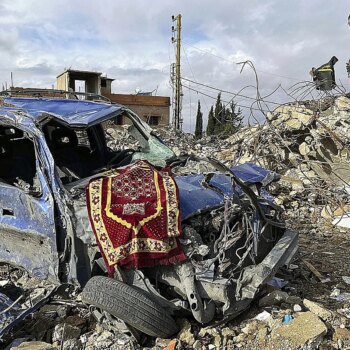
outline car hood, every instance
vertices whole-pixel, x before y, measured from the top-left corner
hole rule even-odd
[[[215,174],[210,181],[210,185],[218,189],[218,191],[203,186],[203,181],[206,177],[202,174],[195,174],[197,175],[176,176],[175,179],[179,189],[180,203],[182,218],[184,220],[191,216],[204,210],[213,208],[223,204],[224,202],[225,196],[233,196],[233,189],[230,176],[222,174]],[[246,184],[251,185],[256,184],[261,186],[265,186],[270,183],[279,179],[279,175],[273,172],[267,170],[252,163],[245,163],[231,168],[232,173]],[[264,189],[261,194],[269,201],[273,201],[273,198]],[[243,191],[237,186],[234,190],[240,195]]]

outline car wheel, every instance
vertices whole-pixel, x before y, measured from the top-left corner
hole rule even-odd
[[[122,282],[107,277],[99,276],[95,276],[88,281],[82,293],[82,298],[83,302],[93,305],[101,309],[122,320],[126,323],[148,335],[163,338],[167,338],[179,331],[178,327],[173,318],[159,305],[155,301],[151,300],[146,293],[139,289],[128,285]]]

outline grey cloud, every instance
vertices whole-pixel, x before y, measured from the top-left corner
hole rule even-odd
[[[180,0],[176,2],[155,0],[151,4],[141,0],[131,2],[107,0],[96,2],[89,0],[77,3],[67,0],[53,1],[33,0],[19,1],[13,0],[0,3],[0,17],[8,28],[18,31],[41,26],[39,31],[41,38],[37,43],[20,36],[8,41],[0,35],[0,48],[7,48],[7,55],[0,55],[0,76],[7,76],[7,69],[18,69],[17,76],[23,76],[22,83],[50,85],[56,75],[65,67],[71,66],[78,69],[94,69],[105,72],[116,80],[113,85],[115,92],[133,92],[136,87],[146,90],[152,90],[159,85],[159,94],[172,95],[169,83],[169,65],[174,59],[173,48],[170,42],[171,15],[181,13],[183,17],[183,31],[182,74],[186,77],[227,90],[236,91],[247,85],[255,85],[254,73],[245,69],[241,75],[235,61],[250,58],[255,64],[259,77],[261,93],[268,94],[280,84],[286,89],[299,80],[309,80],[308,69],[326,62],[334,54],[340,59],[336,67],[336,76],[348,84],[345,63],[349,58],[350,29],[346,23],[350,8],[347,1],[304,0],[286,1],[276,0],[264,1],[254,0],[247,2],[224,0],[214,2],[210,0]],[[184,103],[183,110],[185,125],[189,125],[189,112],[195,113],[197,99],[201,99],[205,116],[213,100],[184,89]],[[76,45],[66,45],[65,40],[72,41],[80,33],[85,43],[77,41]],[[25,57],[28,68],[16,67],[16,59]],[[280,91],[271,99],[284,100],[287,96]],[[202,92],[215,96],[217,91],[196,87]],[[254,96],[256,92],[253,87],[244,91],[250,96]],[[198,47],[213,54],[197,50],[187,44]],[[250,100],[236,99],[246,105]],[[59,49],[54,45],[60,42]]]
[[[153,69],[133,68],[127,69],[116,67],[111,67],[108,71],[108,75],[115,79],[112,86],[114,92],[130,93],[134,93],[135,89],[139,88],[143,91],[152,91],[158,88],[159,93],[167,93],[170,91],[166,91],[166,83],[169,78],[162,71],[157,69]]]

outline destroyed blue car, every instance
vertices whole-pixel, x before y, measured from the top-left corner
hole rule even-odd
[[[297,234],[285,228],[280,207],[276,205],[267,191],[269,184],[278,179],[277,175],[250,163],[229,168],[215,159],[198,157],[191,155],[176,156],[135,113],[123,106],[87,97],[83,100],[76,98],[55,98],[16,96],[6,93],[0,99],[0,263],[24,269],[30,276],[52,283],[51,293],[62,283],[82,287],[82,301],[108,313],[145,334],[164,338],[175,334],[179,329],[173,318],[182,315],[192,317],[201,324],[207,324],[217,319],[230,320],[247,308],[266,282],[272,278],[280,267],[290,262],[297,249]],[[170,171],[178,189],[182,233],[178,241],[187,259],[172,264],[135,268],[126,268],[117,265],[111,274],[102,255],[90,222],[85,189],[93,180],[109,174],[116,169],[124,169],[143,160],[157,169]],[[1,335],[17,321],[39,307],[51,294],[47,294],[26,309],[16,308],[11,316],[11,301],[3,294],[9,321],[1,319]]]

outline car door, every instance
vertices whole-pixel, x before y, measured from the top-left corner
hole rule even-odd
[[[53,199],[49,185],[43,170],[42,157],[38,157],[38,140],[33,136],[19,128],[0,126],[0,149],[4,150],[0,156],[0,261],[9,263],[22,267],[35,276],[56,281],[58,273],[58,258],[57,254]],[[6,151],[10,153],[5,155]]]

